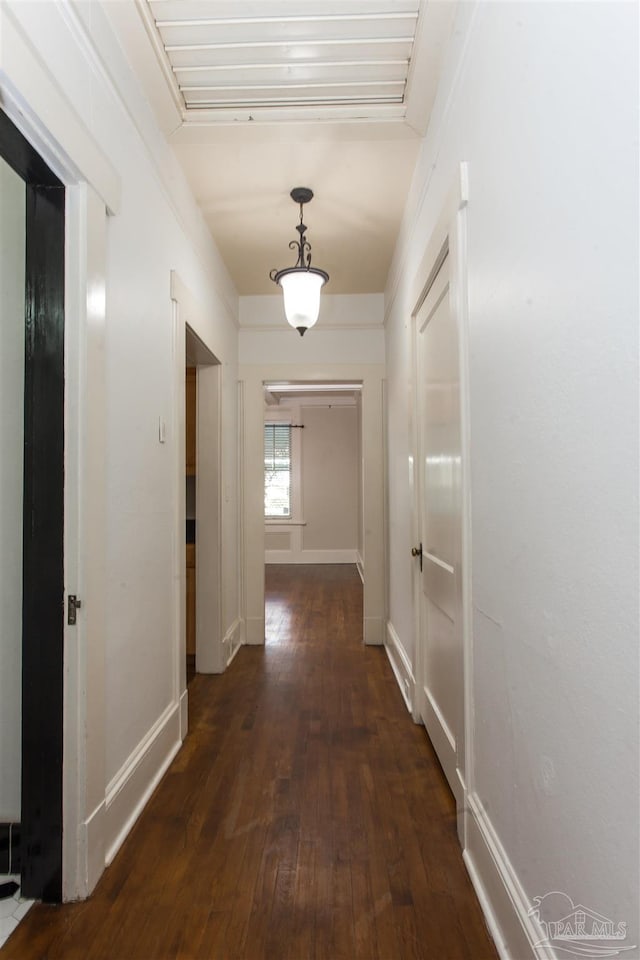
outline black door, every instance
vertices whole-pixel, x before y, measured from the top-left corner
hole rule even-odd
[[[62,809],[64,588],[63,571],[64,467],[64,187],[7,116],[0,110],[0,155],[25,182],[26,210],[25,303],[24,476],[23,541],[22,746],[21,875],[23,896],[56,902],[62,899]]]

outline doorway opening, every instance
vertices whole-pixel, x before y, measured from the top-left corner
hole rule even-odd
[[[239,370],[240,457],[241,497],[241,605],[243,625],[243,643],[262,646],[265,641],[265,606],[264,601],[265,563],[264,453],[265,385],[284,384],[328,385],[348,389],[347,384],[361,385],[361,450],[362,473],[360,492],[362,498],[363,632],[365,645],[383,645],[385,638],[385,552],[384,548],[385,510],[384,448],[385,440],[384,403],[385,390],[384,366],[379,364],[325,364],[278,364],[240,365]]]
[[[306,381],[268,382],[264,384],[264,498],[265,576],[268,571],[272,582],[276,565],[286,575],[286,565],[304,565],[311,570],[313,565],[350,565],[364,577],[363,467],[362,448],[362,381]],[[275,625],[280,615],[273,591],[265,590],[265,643],[275,642]]]
[[[0,872],[19,876],[23,896],[55,903],[62,899],[62,815],[64,604],[64,362],[65,187],[7,116],[0,110],[0,212],[2,324],[0,330],[0,420],[2,432],[3,466],[0,487],[1,576],[0,581],[0,717],[3,733],[0,743]]]
[[[220,414],[220,365],[218,359],[187,323],[185,330],[185,513],[183,528],[185,532],[185,556],[184,573],[186,585],[185,616],[185,643],[187,684],[197,672],[221,672],[224,668],[220,652],[221,610],[220,583],[221,499],[220,460],[221,431]]]

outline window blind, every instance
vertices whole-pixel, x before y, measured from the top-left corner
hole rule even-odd
[[[265,504],[265,518],[291,518],[291,424],[273,423],[264,425]]]

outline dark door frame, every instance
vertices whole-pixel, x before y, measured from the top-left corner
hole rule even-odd
[[[65,187],[2,110],[0,110],[0,154],[26,184],[24,462],[22,716],[21,880],[23,896],[56,903],[62,900],[62,808],[64,612],[64,361]]]

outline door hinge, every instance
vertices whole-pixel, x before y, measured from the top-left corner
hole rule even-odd
[[[77,610],[81,608],[82,604],[76,595],[70,594],[68,596],[68,620],[67,618],[68,625],[76,625],[77,619]]]

